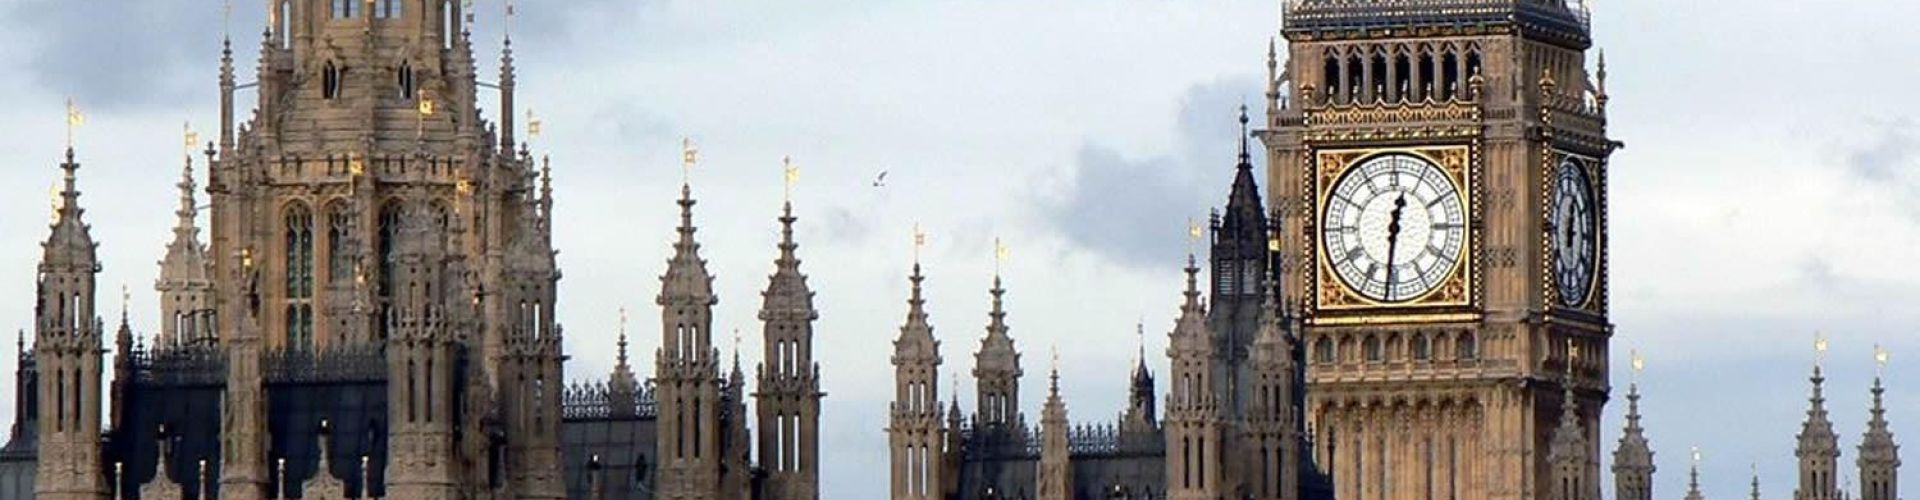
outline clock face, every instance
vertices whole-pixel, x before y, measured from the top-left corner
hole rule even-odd
[[[1453,181],[1440,167],[1421,157],[1401,152],[1372,157],[1342,173],[1328,194],[1322,226],[1322,241],[1328,266],[1348,288],[1369,299],[1382,302],[1407,302],[1426,295],[1442,284],[1460,262],[1466,239],[1466,213],[1463,200]]]
[[[1562,158],[1556,183],[1556,196],[1553,207],[1554,232],[1552,239],[1556,253],[1555,268],[1560,297],[1565,306],[1579,306],[1587,303],[1595,274],[1597,241],[1597,222],[1591,184],[1584,168],[1578,160],[1571,158]]]

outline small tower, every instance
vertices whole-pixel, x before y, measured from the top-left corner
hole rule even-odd
[[[1642,428],[1639,407],[1640,396],[1637,379],[1644,363],[1637,352],[1632,354],[1634,380],[1630,382],[1626,397],[1628,404],[1625,426],[1613,455],[1612,471],[1615,479],[1616,500],[1652,500],[1652,479],[1655,469],[1652,450]]]
[[[760,466],[768,472],[766,489],[778,500],[812,500],[819,498],[819,439],[821,398],[819,370],[812,357],[813,325],[819,315],[813,304],[814,294],[800,268],[801,261],[795,253],[798,246],[793,237],[794,216],[790,200],[782,206],[780,251],[758,316],[764,323],[765,362],[761,365],[755,394],[758,417]]]
[[[1073,490],[1073,468],[1071,463],[1067,409],[1059,393],[1058,353],[1051,375],[1051,384],[1042,417],[1043,434],[1038,469],[1037,500],[1073,500],[1075,496]]]
[[[629,362],[628,350],[629,344],[626,330],[627,312],[623,306],[619,312],[619,318],[616,347],[616,363],[610,375],[608,383],[608,394],[611,418],[633,418],[639,410],[637,406],[641,390],[637,376],[635,375]]]
[[[1836,477],[1838,460],[1841,455],[1837,438],[1825,408],[1822,387],[1825,379],[1820,364],[1817,360],[1810,378],[1811,386],[1810,404],[1802,430],[1798,435],[1795,455],[1798,460],[1798,485],[1793,500],[1839,500],[1840,495]],[[1823,356],[1826,349],[1826,339],[1817,340],[1816,350]]]
[[[1171,390],[1167,399],[1167,413],[1165,421],[1166,449],[1166,495],[1169,500],[1205,500],[1222,496],[1222,449],[1223,433],[1220,404],[1213,389],[1217,363],[1215,344],[1206,324],[1207,310],[1200,297],[1197,280],[1199,269],[1190,254],[1186,274],[1185,300],[1175,328],[1170,334],[1170,343],[1167,353],[1171,361]]]
[[[161,349],[190,344],[209,344],[214,342],[213,283],[206,247],[198,240],[199,229],[195,221],[197,213],[191,155],[186,158],[180,181],[176,186],[179,190],[179,207],[175,213],[177,219],[171,242],[167,245],[164,259],[159,262],[160,272],[155,287],[160,296],[162,324],[155,347]]]
[[[1551,497],[1558,500],[1599,500],[1599,489],[1597,478],[1589,476],[1595,464],[1589,462],[1587,433],[1581,424],[1581,413],[1574,389],[1576,384],[1573,372],[1574,360],[1578,358],[1578,347],[1569,340],[1568,345],[1567,370],[1563,384],[1560,424],[1554,429],[1548,458],[1552,469],[1550,475],[1552,492]]]
[[[678,237],[656,302],[662,309],[663,342],[656,356],[656,395],[660,417],[658,435],[668,437],[657,441],[657,456],[660,461],[657,492],[661,499],[717,499],[720,482],[720,411],[720,382],[715,350],[711,342],[712,307],[718,302],[712,288],[712,279],[700,254],[692,218],[693,201],[689,185],[683,184]]]
[[[101,268],[96,257],[96,246],[77,200],[76,172],[79,167],[70,146],[61,167],[64,172],[64,187],[58,195],[54,219],[38,270],[34,366],[38,376],[38,467],[34,481],[35,497],[42,500],[95,500],[108,494],[101,444],[101,389],[103,365],[103,328],[95,312],[95,278]]]
[[[942,427],[942,410],[938,396],[939,342],[935,339],[924,308],[921,267],[916,261],[910,278],[911,286],[907,319],[894,343],[892,362],[896,369],[896,395],[890,407],[891,422],[888,428],[891,458],[891,499],[896,500],[933,500],[943,498],[947,483],[944,473],[946,431]]]
[[[1136,325],[1137,335],[1141,337],[1141,344],[1135,366],[1130,379],[1128,407],[1121,417],[1120,429],[1122,436],[1122,445],[1126,446],[1138,439],[1162,440],[1157,434],[1160,428],[1159,418],[1156,406],[1157,399],[1155,381],[1154,377],[1147,364],[1144,342],[1144,325]]]
[[[400,231],[406,235],[397,255],[392,278],[399,292],[393,298],[386,348],[389,367],[389,439],[388,498],[450,498],[457,493],[458,465],[438,457],[453,457],[455,421],[456,354],[452,305],[456,297],[449,294],[455,273],[450,270],[443,244],[443,229],[424,207],[414,206],[403,209]]]
[[[1897,444],[1889,429],[1883,404],[1884,387],[1882,383],[1882,375],[1877,373],[1871,389],[1872,399],[1871,416],[1859,447],[1859,456],[1857,460],[1861,489],[1858,500],[1898,500],[1898,470],[1900,463]],[[1883,369],[1887,358],[1885,350],[1876,347],[1876,361]]]
[[[1295,339],[1288,334],[1279,313],[1274,282],[1270,277],[1264,281],[1267,288],[1258,337],[1254,341],[1250,359],[1252,393],[1246,411],[1247,443],[1241,456],[1247,473],[1244,483],[1251,498],[1263,500],[1292,500],[1299,493],[1303,441],[1297,430],[1293,408],[1298,383],[1293,355]]]
[[[1233,182],[1224,212],[1217,213],[1211,222],[1212,239],[1210,253],[1212,279],[1210,292],[1211,308],[1207,310],[1207,325],[1216,340],[1215,355],[1222,358],[1221,379],[1214,381],[1223,392],[1223,418],[1241,417],[1251,395],[1250,373],[1245,363],[1259,331],[1265,292],[1263,288],[1270,263],[1268,240],[1269,227],[1251,159],[1246,108],[1242,105],[1239,116],[1239,151]]]
[[[978,409],[974,420],[976,427],[1002,432],[1024,429],[1024,420],[1019,410],[1019,379],[1024,374],[1020,365],[1021,356],[1008,332],[1003,305],[1004,289],[1001,278],[996,271],[990,291],[992,307],[986,335],[981,341],[979,350],[975,355],[975,366],[972,373],[976,380]]]

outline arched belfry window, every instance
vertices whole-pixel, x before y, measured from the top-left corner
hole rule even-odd
[[[352,257],[353,251],[351,244],[353,218],[345,203],[336,201],[327,208],[328,218],[327,246],[329,271],[328,276],[331,283],[353,287],[356,274]]]
[[[285,316],[287,345],[291,347],[304,347],[311,344],[313,319],[312,313],[314,254],[312,213],[305,205],[293,204],[286,209],[284,232],[284,266],[283,270],[286,296]]]
[[[417,91],[415,80],[415,72],[412,68],[410,62],[402,62],[396,70],[397,88],[400,100],[411,100],[415,98]]]
[[[329,100],[339,98],[342,93],[342,82],[344,75],[344,71],[337,66],[334,62],[329,61],[325,63],[322,72],[322,97]]]
[[[385,320],[393,293],[393,275],[397,269],[396,249],[397,245],[396,239],[399,229],[401,208],[399,202],[393,201],[383,206],[380,212],[377,238],[378,266],[378,276],[376,284],[376,295],[382,315],[375,323],[380,338],[384,339],[387,333]]]

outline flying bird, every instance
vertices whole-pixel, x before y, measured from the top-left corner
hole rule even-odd
[[[885,187],[888,171],[881,171],[872,183],[872,187],[879,188]]]

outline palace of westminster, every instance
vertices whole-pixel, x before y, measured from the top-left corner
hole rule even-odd
[[[36,322],[21,342],[12,435],[0,452],[0,500],[483,499],[820,499],[822,378],[813,358],[816,309],[794,238],[792,204],[775,220],[782,235],[759,311],[766,359],[749,379],[737,360],[726,367],[712,341],[714,290],[698,241],[692,188],[681,187],[677,235],[657,292],[662,340],[650,378],[635,373],[622,329],[616,366],[603,382],[568,382],[555,301],[563,272],[556,267],[549,165],[516,140],[514,58],[507,40],[495,82],[482,82],[470,35],[471,7],[455,0],[272,0],[253,82],[242,82],[227,42],[218,73],[221,127],[206,145],[204,184],[189,154],[179,182],[178,218],[156,282],[163,324],[143,335],[123,315],[115,329],[97,314],[96,246],[84,217],[79,156],[70,145],[37,276]],[[1188,258],[1160,386],[1143,352],[1130,376],[1129,402],[1116,422],[1072,423],[1054,371],[1037,424],[1019,408],[1023,360],[1005,320],[1000,279],[972,367],[978,409],[940,400],[941,348],[923,306],[919,263],[890,361],[897,370],[887,432],[891,499],[1652,500],[1653,452],[1641,424],[1637,383],[1627,387],[1624,431],[1611,455],[1612,495],[1602,495],[1601,413],[1610,396],[1607,159],[1622,144],[1608,137],[1605,56],[1587,72],[1591,37],[1586,5],[1554,0],[1285,0],[1280,43],[1268,46],[1265,113],[1241,117],[1240,152],[1226,201],[1204,228],[1211,252]],[[1842,491],[1841,438],[1832,430],[1816,363],[1807,418],[1797,440],[1797,500],[1895,500],[1898,459],[1875,378],[1872,410],[1856,458],[1859,491]],[[259,96],[250,118],[235,114],[237,90]],[[1256,174],[1250,138],[1270,168]]]

